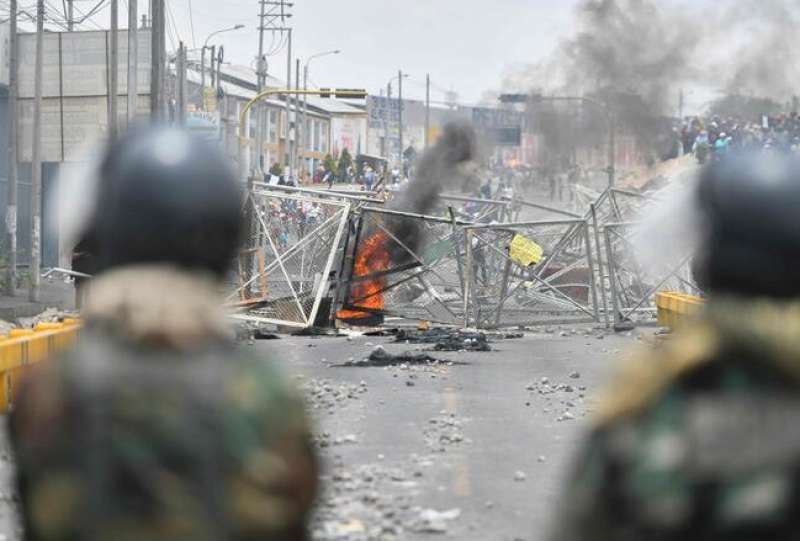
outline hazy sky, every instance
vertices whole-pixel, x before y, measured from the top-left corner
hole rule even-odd
[[[295,4],[291,23],[295,34],[293,55],[302,58],[326,50],[341,49],[342,55],[318,59],[311,63],[311,79],[320,86],[364,87],[376,94],[400,68],[409,73],[404,90],[411,97],[423,97],[425,74],[430,73],[434,87],[432,100],[443,101],[445,90],[454,89],[462,102],[476,102],[485,90],[495,87],[508,67],[538,59],[552,50],[559,36],[569,32],[574,0],[292,0]],[[222,34],[211,41],[225,44],[227,60],[250,65],[257,53],[257,26],[258,0],[168,0],[180,37],[191,45],[193,40],[189,20],[189,3],[194,11],[194,45],[199,48],[213,30],[244,23],[248,28],[234,33]],[[283,51],[270,60],[270,74],[285,78],[287,54]],[[97,2],[91,0],[75,0],[84,12]],[[138,0],[142,11],[149,5],[149,0]],[[120,11],[125,12],[127,0],[120,1]],[[51,6],[61,5],[60,1],[50,0]]]

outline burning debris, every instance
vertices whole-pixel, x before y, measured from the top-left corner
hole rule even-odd
[[[358,326],[377,326],[383,322],[383,315],[386,308],[384,294],[387,288],[388,276],[396,269],[406,270],[420,264],[412,255],[425,240],[420,221],[405,219],[401,216],[385,216],[380,223],[361,224],[362,230],[356,237],[359,243],[356,250],[349,295],[344,307],[337,314],[337,319],[348,324]],[[453,123],[446,126],[441,138],[420,160],[416,177],[390,206],[389,210],[414,212],[421,214],[429,213],[438,203],[439,196],[444,187],[454,185],[465,178],[460,167],[476,156],[476,137],[473,129],[470,125]]]
[[[357,300],[358,306],[363,309],[343,309],[338,312],[337,318],[347,323],[370,326],[376,319],[383,320],[379,317],[384,308],[384,298],[383,294],[386,284],[386,276],[381,274],[389,268],[391,261],[387,245],[388,236],[382,232],[375,232],[359,247],[354,266],[353,283],[351,287],[351,298]]]

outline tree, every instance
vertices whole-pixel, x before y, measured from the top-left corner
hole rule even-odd
[[[271,167],[269,171],[270,174],[274,176],[280,176],[283,174],[283,170],[281,166],[276,162],[271,166]]]
[[[337,167],[337,163],[335,159],[329,154],[325,158],[323,164],[324,169],[328,172],[333,172],[334,176],[338,176]]]
[[[353,160],[346,146],[342,151],[339,158],[338,166],[339,176],[344,177],[347,173],[348,169],[352,166]],[[344,180],[349,180],[348,178]]]

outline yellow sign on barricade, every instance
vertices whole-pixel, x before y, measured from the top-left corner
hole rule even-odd
[[[520,234],[516,234],[513,239],[509,247],[509,257],[516,263],[524,267],[528,267],[538,264],[542,260],[544,255],[543,248],[538,244],[532,240],[527,238]]]

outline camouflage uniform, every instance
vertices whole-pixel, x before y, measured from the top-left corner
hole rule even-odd
[[[317,467],[303,404],[270,363],[248,351],[236,351],[226,338],[213,279],[154,266],[113,270],[93,284],[86,312],[88,323],[77,348],[59,360],[43,364],[25,385],[10,422],[18,464],[18,483],[28,540],[54,541],[86,539],[135,541],[274,540],[306,540],[306,523],[317,489]]]
[[[596,540],[795,539],[800,535],[800,408],[800,302],[747,300],[715,299],[700,322],[652,352],[632,360],[601,404],[596,424],[584,448],[572,477],[551,538],[558,541]]]

